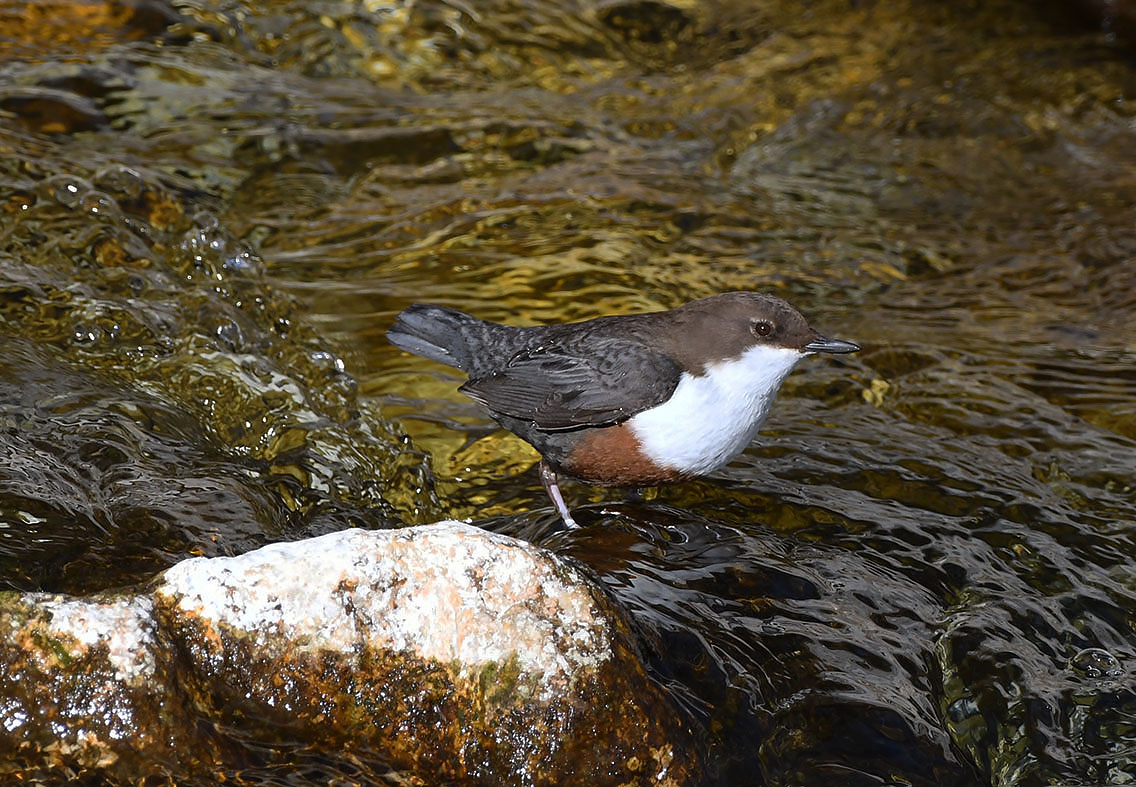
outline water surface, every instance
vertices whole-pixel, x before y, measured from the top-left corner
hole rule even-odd
[[[791,4],[618,2],[192,3],[10,5],[3,9],[0,246],[0,425],[0,577],[5,588],[79,592],[134,583],[190,554],[222,554],[353,525],[382,528],[458,516],[542,543],[587,565],[636,620],[653,671],[700,727],[714,784],[1124,784],[1136,782],[1136,539],[1136,76],[1129,48],[1063,7],[1005,3]],[[382,334],[399,309],[421,300],[456,306],[486,318],[528,325],[658,309],[733,288],[772,291],[795,302],[823,332],[863,344],[860,355],[810,359],[791,376],[757,442],[715,477],[629,499],[616,491],[568,487],[583,530],[558,531],[532,466],[536,456],[456,392],[457,376],[387,345]],[[231,735],[219,772],[244,783],[272,783],[281,772],[368,782],[384,771],[371,752],[331,758],[295,744],[270,749]]]

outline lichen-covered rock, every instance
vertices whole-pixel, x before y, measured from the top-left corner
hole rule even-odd
[[[136,760],[140,751],[163,758],[185,731],[178,726],[185,720],[173,721],[172,705],[164,704],[167,671],[157,663],[163,652],[155,647],[154,608],[149,597],[109,596],[77,600],[56,595],[0,593],[0,774],[13,774],[32,767],[39,775],[54,773],[61,776],[88,768],[118,773],[121,758]]]
[[[422,779],[491,784],[687,784],[699,778],[695,746],[672,701],[646,676],[621,617],[580,572],[546,550],[458,522],[391,531],[349,530],[299,542],[272,545],[238,557],[189,559],[164,573],[145,596],[82,600],[34,594],[6,594],[0,605],[0,753],[36,751],[72,768],[118,766],[150,751],[169,759],[171,746],[194,763],[209,763],[208,748],[185,739],[192,720],[170,724],[170,708],[190,708],[223,724],[279,726],[319,747],[378,750],[396,767]],[[81,700],[68,694],[81,678]]]

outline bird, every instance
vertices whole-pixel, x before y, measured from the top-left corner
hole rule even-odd
[[[541,456],[539,474],[546,492],[567,528],[578,527],[559,489],[560,476],[599,486],[649,487],[704,476],[725,465],[748,446],[765,419],[783,381],[800,360],[814,353],[844,354],[861,350],[858,344],[820,335],[797,309],[781,297],[758,292],[738,291],[712,295],[666,311],[598,317],[579,322],[521,327],[487,321],[446,306],[415,303],[401,312],[385,334],[389,342],[402,350],[457,369],[469,375],[457,390],[484,407],[497,423],[532,445]]]

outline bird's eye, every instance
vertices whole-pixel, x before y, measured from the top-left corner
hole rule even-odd
[[[759,321],[756,321],[751,324],[751,331],[758,337],[769,337],[773,332],[773,326],[770,322],[763,320]]]

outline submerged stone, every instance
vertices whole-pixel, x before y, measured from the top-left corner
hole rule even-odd
[[[126,767],[122,754],[141,763],[151,748],[169,759],[170,726],[162,709],[187,707],[226,726],[244,725],[246,735],[278,736],[281,730],[308,745],[381,751],[393,766],[413,776],[470,783],[563,784],[585,777],[588,784],[687,784],[701,776],[691,734],[672,702],[647,676],[622,617],[580,571],[546,550],[458,522],[390,531],[347,530],[299,542],[274,544],[239,557],[189,559],[161,575],[148,595],[110,599],[69,599],[39,594],[7,594],[0,603],[0,698],[7,721],[0,728],[0,752],[35,749],[48,759],[61,748],[50,739],[70,735],[63,749],[85,746],[83,758],[65,760],[72,768]],[[83,705],[56,693],[79,669],[100,687]],[[209,764],[208,747],[183,740],[176,749],[186,761]],[[63,706],[69,708],[66,724],[59,723]],[[164,668],[176,655],[177,671]],[[182,719],[182,733],[195,726]]]

